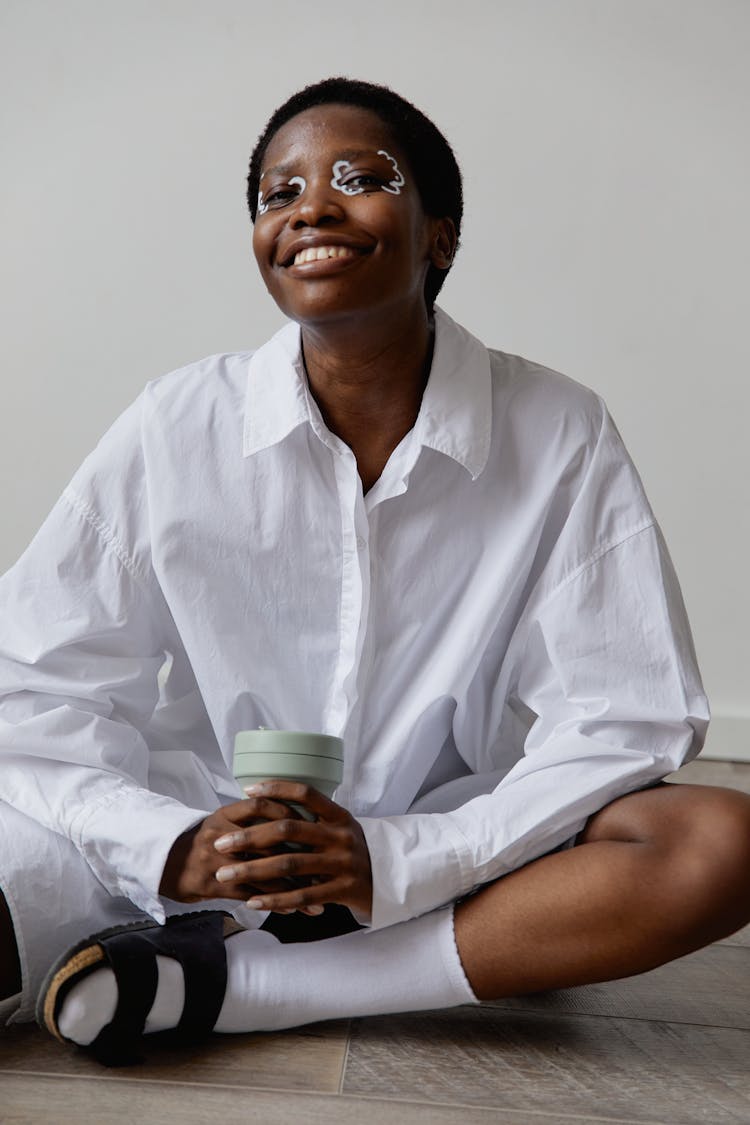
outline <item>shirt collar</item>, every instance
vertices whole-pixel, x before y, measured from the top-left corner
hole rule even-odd
[[[440,309],[435,308],[435,341],[432,367],[412,436],[418,443],[447,455],[464,467],[474,479],[481,473],[488,459],[491,436],[491,382],[489,353],[482,343]],[[280,442],[298,426],[306,421],[319,433],[321,420],[309,393],[302,360],[300,327],[295,323],[288,323],[251,357],[247,385],[243,453],[248,456]]]
[[[249,365],[245,410],[243,445],[243,456],[250,456],[281,441],[299,425],[310,420],[310,414],[306,381],[301,353],[299,324],[291,322],[282,327],[268,342],[252,355]]]
[[[490,359],[486,346],[436,306],[435,313],[435,340],[432,366],[414,431],[415,438],[423,445],[449,456],[464,467],[475,480],[487,464],[491,440],[492,410]]]

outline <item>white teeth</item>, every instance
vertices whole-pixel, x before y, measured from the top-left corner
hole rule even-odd
[[[350,257],[355,255],[355,251],[348,247],[339,245],[340,246],[329,246],[309,247],[298,252],[295,256],[293,265],[298,265],[314,261],[324,260],[329,258],[344,257]]]

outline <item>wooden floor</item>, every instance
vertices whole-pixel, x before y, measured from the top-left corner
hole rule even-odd
[[[190,1125],[224,1119],[283,1125],[296,1121],[312,1125],[394,1123],[507,1123],[511,1125],[612,1122],[669,1125],[748,1125],[750,1121],[750,927],[736,936],[650,973],[607,984],[451,1010],[315,1024],[294,1031],[215,1038],[200,1048],[178,1052],[152,1042],[145,1065],[125,1070],[104,1070],[81,1053],[67,1050],[32,1026],[0,1032],[0,1123],[106,1125],[128,1121]],[[750,792],[750,766],[698,761],[681,772],[679,780],[728,785]]]

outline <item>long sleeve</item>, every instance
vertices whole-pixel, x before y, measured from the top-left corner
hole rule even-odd
[[[101,883],[114,895],[124,895],[159,921],[165,916],[157,890],[167,852],[176,837],[206,814],[148,789],[149,752],[142,733],[158,701],[158,675],[168,645],[168,614],[149,586],[145,569],[75,487],[68,487],[21,559],[0,581],[0,798],[75,843]],[[97,473],[87,470],[79,480],[94,478]]]
[[[520,757],[499,779],[489,770],[445,784],[403,815],[360,819],[371,853],[374,881],[372,928],[380,928],[433,909],[525,864],[564,843],[582,829],[588,817],[615,798],[654,783],[700,752],[709,718],[680,589],[666,548],[641,491],[640,483],[609,419],[605,416],[603,433],[581,492],[562,531],[549,568],[556,580],[540,582],[540,592],[532,598],[506,658],[516,669],[509,705],[525,719],[527,732]],[[614,527],[626,528],[617,538]]]

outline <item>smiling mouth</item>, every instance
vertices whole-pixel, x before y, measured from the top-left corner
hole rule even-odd
[[[323,245],[325,246],[307,247],[297,252],[293,258],[283,264],[287,267],[292,265],[297,266],[332,259],[350,259],[358,257],[367,252],[365,249],[356,249],[352,247],[343,245]]]

